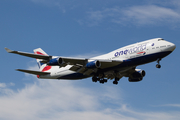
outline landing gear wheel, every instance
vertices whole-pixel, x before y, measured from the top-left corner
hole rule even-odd
[[[99,82],[103,84],[104,84],[104,80],[100,80]]]
[[[161,59],[160,57],[157,61],[158,65],[157,63],[156,68],[161,68],[161,67],[160,63]]]
[[[97,82],[98,81],[97,77],[92,77],[92,82]]]
[[[161,68],[161,65],[157,64],[156,67],[157,68]]]
[[[112,81],[114,82],[112,83],[117,85],[118,83],[118,81]]]

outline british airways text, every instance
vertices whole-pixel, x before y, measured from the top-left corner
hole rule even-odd
[[[119,52],[117,52],[113,55],[116,57],[121,56],[121,55],[129,53],[130,54],[134,53],[145,50],[146,49],[146,45],[148,44],[144,44],[133,48],[127,49],[123,51],[123,50]]]

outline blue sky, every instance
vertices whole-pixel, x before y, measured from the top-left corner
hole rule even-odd
[[[50,119],[55,120],[64,119],[69,120],[71,119],[88,120],[92,119],[97,120],[101,119],[108,120],[156,120],[163,119],[165,120],[180,119],[180,88],[179,73],[180,59],[179,55],[180,21],[180,2],[177,0],[139,0],[135,1],[129,0],[98,0],[94,1],[74,0],[69,1],[61,0],[0,0],[0,30],[1,66],[0,93],[0,119],[4,120],[15,119],[21,120],[25,119],[29,120],[36,119]],[[127,78],[122,78],[117,86],[112,84],[112,80],[105,84],[93,83],[90,78],[77,81],[53,80],[39,80],[34,76],[15,71],[17,68],[37,70],[37,65],[34,59],[7,53],[3,48],[6,47],[16,50],[28,52],[33,52],[33,49],[40,47],[50,55],[82,57],[87,58],[106,53],[126,45],[157,37],[160,37],[176,44],[176,48],[174,52],[161,61],[162,69],[155,68],[156,62],[151,63],[137,67],[146,71],[146,75],[142,82],[132,83],[128,82]]]

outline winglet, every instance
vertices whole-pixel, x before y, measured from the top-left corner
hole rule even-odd
[[[9,53],[13,52],[13,51],[5,47],[5,50]]]

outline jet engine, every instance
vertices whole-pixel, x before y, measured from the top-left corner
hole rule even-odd
[[[129,82],[137,82],[142,80],[145,75],[146,74],[144,70],[136,69],[135,68],[135,72],[131,74],[129,78]]]
[[[96,61],[88,62],[86,65],[86,67],[89,68],[98,68],[102,65],[101,64],[98,60],[94,60]]]
[[[47,64],[48,65],[53,66],[57,66],[63,64],[63,62],[62,58],[58,57],[60,58],[54,58],[50,60]]]

